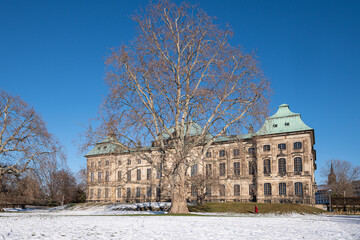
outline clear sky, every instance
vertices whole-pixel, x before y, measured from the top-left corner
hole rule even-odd
[[[196,3],[211,16],[216,16],[219,22],[231,24],[234,34],[232,44],[241,45],[248,50],[255,49],[266,76],[271,80],[274,93],[272,97],[270,114],[274,114],[281,103],[288,103],[292,111],[300,113],[305,123],[315,129],[318,170],[316,172],[317,183],[323,182],[319,170],[327,159],[338,158],[350,161],[354,164],[360,165],[358,137],[360,136],[360,93],[360,1],[289,1],[277,1],[203,0],[191,2]],[[0,0],[0,87],[14,95],[18,95],[38,111],[47,123],[49,129],[62,143],[66,149],[69,167],[74,171],[85,165],[85,157],[78,153],[77,146],[73,142],[88,123],[89,119],[95,118],[103,97],[108,93],[104,81],[104,59],[110,48],[119,46],[133,39],[135,24],[129,17],[136,9],[146,5],[147,1],[124,0],[120,1],[73,1],[63,0],[59,1],[39,0],[28,1]]]

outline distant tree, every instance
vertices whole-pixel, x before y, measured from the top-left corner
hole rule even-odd
[[[59,144],[48,131],[44,122],[34,109],[30,107],[23,101],[19,97],[15,97],[0,89],[0,181],[5,174],[10,174],[18,176],[22,173],[35,166],[38,161],[43,161],[52,155],[56,155],[60,150]]]
[[[216,139],[225,134],[236,134],[250,123],[259,123],[268,112],[269,81],[264,77],[254,54],[239,47],[231,46],[229,42],[232,34],[230,29],[214,23],[214,19],[197,7],[187,3],[177,4],[167,1],[151,2],[147,8],[136,13],[133,18],[138,24],[137,36],[131,44],[113,50],[106,61],[106,80],[109,87],[109,93],[103,106],[101,116],[102,125],[96,129],[89,128],[88,140],[93,142],[111,134],[116,136],[114,144],[136,156],[149,161],[155,169],[162,165],[162,176],[170,183],[171,195],[171,213],[187,213],[185,176],[189,166],[201,160],[208,149]],[[148,146],[152,144],[154,148],[148,155],[139,156],[139,146]]]
[[[360,166],[354,166],[348,161],[336,159],[326,161],[326,166],[322,168],[321,172],[323,177],[327,177],[328,178],[327,182],[328,188],[332,190],[333,194],[340,196],[355,196],[355,191],[353,182],[360,179]]]

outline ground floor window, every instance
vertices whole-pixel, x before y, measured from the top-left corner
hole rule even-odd
[[[265,183],[264,186],[264,195],[267,196],[271,196],[271,184],[269,183]]]
[[[240,185],[236,184],[235,186],[234,184],[234,196],[240,196]]]

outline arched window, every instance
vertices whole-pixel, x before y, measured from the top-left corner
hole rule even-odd
[[[301,149],[302,147],[302,143],[300,142],[295,142],[294,145],[294,149]]]
[[[269,183],[265,183],[264,186],[264,195],[267,196],[271,196],[271,184]]]
[[[295,174],[300,174],[302,171],[302,158],[300,157],[295,157],[294,160],[294,170]]]
[[[280,158],[278,161],[278,168],[279,174],[285,174],[286,172],[286,162],[285,158]]]
[[[295,195],[298,196],[303,196],[303,186],[302,182],[296,182],[295,185]]]
[[[285,196],[286,194],[286,183],[279,183],[279,195],[281,195]]]
[[[91,172],[91,180],[89,181],[94,182],[94,174],[95,173]]]
[[[265,159],[264,162],[264,174],[270,174],[271,172],[271,170],[270,159]]]

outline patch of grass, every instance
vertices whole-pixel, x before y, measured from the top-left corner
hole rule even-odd
[[[254,213],[255,209],[255,204],[258,208],[259,213],[268,213],[285,214],[289,213],[310,214],[317,214],[324,213],[325,211],[311,206],[299,204],[291,204],[269,203],[243,203],[235,202],[217,203],[213,203],[209,202],[202,205],[197,205],[189,206],[189,210],[192,212],[209,212],[228,213],[226,212],[235,213]]]

